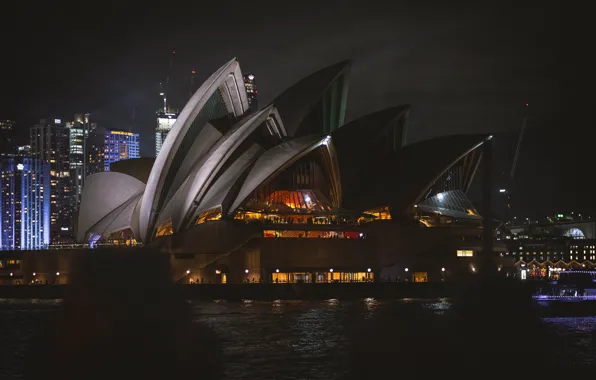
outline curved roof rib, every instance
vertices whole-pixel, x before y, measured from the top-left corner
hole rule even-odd
[[[259,157],[250,171],[237,196],[230,208],[228,214],[232,214],[236,209],[242,205],[250,194],[262,184],[271,179],[304,156],[318,148],[324,147],[327,157],[325,161],[330,167],[330,181],[339,203],[341,203],[341,187],[339,173],[333,145],[330,136],[322,137],[306,136],[289,141],[287,141],[272,148]]]
[[[189,220],[191,223],[195,220],[201,212],[209,210],[219,206],[222,210],[222,214],[226,214],[238,190],[236,184],[244,179],[245,174],[258,157],[263,151],[259,145],[253,144],[223,173],[209,189],[206,194]]]
[[[182,185],[192,171],[192,169],[197,162],[204,158],[209,151],[223,136],[221,132],[211,124],[207,123],[202,129],[186,155],[175,177],[166,200],[167,203],[174,194]]]
[[[136,235],[138,229],[134,227],[133,219],[133,215],[135,207],[142,197],[142,191],[124,203],[112,211],[90,228],[87,234],[90,233],[99,234],[105,237],[113,233],[130,227]]]
[[[351,61],[343,61],[320,70],[301,80],[274,99],[271,103],[276,106],[285,124],[289,136],[294,137],[315,133],[329,133],[343,124],[345,112],[348,88],[348,78]]]
[[[408,178],[407,183],[401,183],[392,204],[395,209],[405,212],[423,199],[438,179],[457,163],[482,145],[490,137],[486,135],[455,135],[429,139],[405,147],[398,156],[399,178]],[[481,159],[481,153],[476,155],[471,175],[468,180],[468,186]],[[428,159],[431,154],[433,159]]]
[[[228,114],[239,116],[248,109],[248,103],[242,75],[238,61],[234,58],[221,67],[206,80],[195,93],[183,109],[168,135],[157,157],[149,178],[146,189],[139,208],[139,225],[141,236],[141,240],[146,241],[153,230],[154,224],[158,211],[162,206],[179,169],[201,129],[210,118],[224,116],[217,109],[217,102],[223,103]]]
[[[265,123],[272,113],[274,106],[269,106],[237,124],[221,138],[205,157],[195,165],[188,181],[178,190],[184,195],[180,199],[178,217],[174,224],[174,230],[178,230],[184,224],[188,221],[188,217],[193,214],[198,203],[200,203],[205,194],[220,170],[236,150],[261,124]]]
[[[435,138],[418,142],[404,147],[399,151],[387,156],[382,165],[373,166],[362,179],[363,183],[369,183],[360,192],[347,194],[345,200],[346,207],[358,209],[368,209],[382,206],[391,205],[393,212],[405,212],[420,201],[438,179],[448,170],[459,161],[471,153],[475,155],[473,168],[467,178],[467,184],[471,183],[475,169],[478,165],[481,155],[476,149],[480,147],[489,136],[485,135],[455,135]],[[387,172],[387,168],[392,168],[392,172]]]
[[[346,156],[354,157],[353,152],[366,148],[378,149],[381,144],[389,137],[394,139],[390,142],[395,151],[405,145],[407,130],[407,125],[406,123],[410,109],[410,105],[399,105],[362,116],[344,125],[340,128],[332,133],[333,140],[338,154],[338,159],[342,162],[342,156]]]
[[[81,204],[79,210],[79,214],[77,230],[77,241],[83,242],[87,233],[91,227],[97,223],[118,207],[124,204],[137,194],[143,191],[145,184],[133,177],[128,175],[116,172],[100,172],[87,177],[85,186],[83,190]],[[107,187],[111,190],[106,191]]]

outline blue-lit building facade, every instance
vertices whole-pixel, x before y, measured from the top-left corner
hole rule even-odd
[[[136,158],[140,158],[139,134],[120,130],[106,130],[104,142],[104,171],[110,171],[110,164],[122,160]]]
[[[1,218],[2,230],[0,236],[0,245],[3,250],[10,250],[19,249],[24,250],[41,249],[50,244],[50,165],[39,159],[24,157],[12,157],[3,159],[0,163],[1,183],[0,197],[1,201]]]
[[[50,165],[50,184],[51,188],[50,201],[51,206],[50,227],[51,244],[69,244],[73,242],[74,233],[73,228],[73,215],[72,200],[73,196],[70,166],[70,131],[67,127],[67,122],[60,119],[41,119],[39,123],[30,129],[31,157],[42,160]]]

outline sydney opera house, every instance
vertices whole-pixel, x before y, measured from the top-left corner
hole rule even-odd
[[[234,58],[221,67],[204,82],[184,107],[156,158],[131,159],[113,164],[110,171],[89,176],[82,196],[77,233],[78,243],[133,245],[141,243],[170,255],[176,281],[209,283],[371,281],[387,277],[423,281],[447,275],[457,267],[473,267],[474,254],[481,249],[482,217],[466,196],[480,163],[489,135],[448,136],[406,145],[409,106],[401,105],[375,112],[344,124],[351,62],[342,62],[323,69],[299,81],[257,112],[250,111],[239,62]]]

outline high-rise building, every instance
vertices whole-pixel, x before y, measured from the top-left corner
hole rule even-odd
[[[158,155],[165,140],[168,134],[176,120],[178,116],[178,113],[172,112],[166,112],[161,110],[157,112],[157,124],[155,136],[155,148],[156,156]]]
[[[104,161],[105,139],[105,135],[106,129],[98,127],[96,123],[91,123],[90,128],[89,135],[86,142],[86,153],[87,157],[86,176],[104,171]]]
[[[244,82],[245,86],[250,110],[254,111],[258,110],[258,104],[257,95],[258,93],[255,81],[255,76],[252,74],[244,75]]]
[[[96,127],[96,123],[89,123],[89,119],[90,114],[75,114],[74,121],[64,123],[69,130],[69,161],[72,195],[72,206],[75,211],[79,205],[85,178],[88,171],[86,167],[87,163],[84,159],[86,152],[86,141],[91,133]]]
[[[70,170],[70,132],[61,119],[42,119],[39,124],[30,129],[31,153],[33,157],[48,163],[50,168],[50,202],[51,206],[50,225],[51,244],[64,244],[71,243],[74,238],[72,223],[72,200]]]
[[[104,142],[104,171],[110,171],[110,164],[122,160],[140,157],[139,152],[139,134],[125,131],[112,129],[113,130],[106,130]]]
[[[50,165],[41,160],[22,156],[14,155],[10,157],[0,159],[0,213],[1,228],[0,235],[0,247],[4,250],[24,249],[22,250],[42,249],[50,243]]]
[[[15,153],[16,146],[15,141],[15,128],[16,122],[9,120],[0,120],[0,154],[11,154]]]

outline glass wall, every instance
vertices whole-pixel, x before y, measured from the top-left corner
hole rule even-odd
[[[334,238],[343,239],[365,239],[365,234],[361,232],[351,231],[320,231],[286,230],[263,230],[263,237],[268,238],[317,238],[336,239]]]
[[[371,272],[343,272],[336,271],[332,272],[314,272],[314,282],[319,283],[333,283],[362,282],[370,282],[374,281],[374,274]],[[309,283],[313,282],[312,279],[313,273],[305,272],[276,272],[272,274],[272,283]]]

